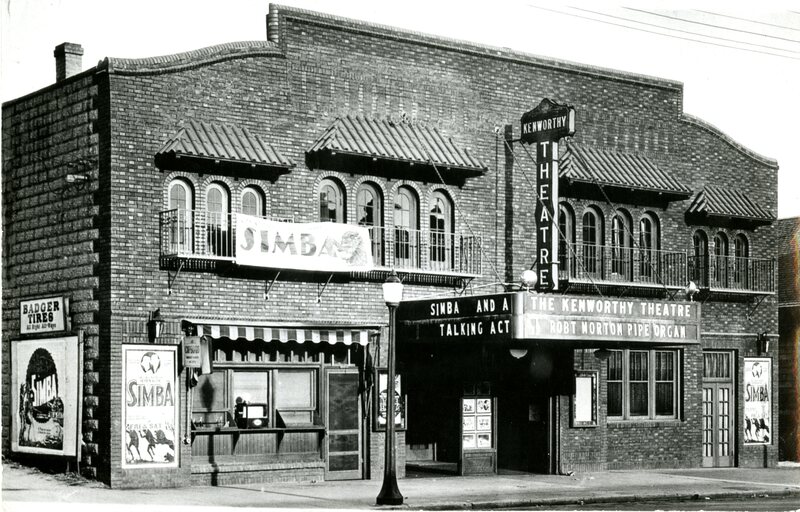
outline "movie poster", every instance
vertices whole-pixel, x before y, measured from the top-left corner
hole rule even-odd
[[[123,373],[122,441],[123,451],[123,468],[168,467],[177,467],[178,413],[179,391],[177,385],[177,346],[131,345],[122,345]]]
[[[12,425],[11,442],[12,451],[53,455],[77,456],[78,418],[78,395],[80,380],[78,369],[78,337],[72,336],[58,338],[12,341],[11,346],[12,365],[11,380]]]
[[[771,424],[771,358],[744,358],[744,444],[772,444]]]

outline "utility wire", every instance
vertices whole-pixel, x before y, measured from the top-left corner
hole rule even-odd
[[[723,17],[733,19],[744,21],[752,23],[764,25],[787,30],[800,31],[800,28],[797,28],[774,24],[757,20],[749,19],[720,13],[710,12],[711,11],[698,10],[698,12],[701,12],[715,16]]]
[[[723,41],[749,45],[762,48],[781,51],[798,54],[800,51],[792,50],[744,41],[716,36],[711,36],[696,32],[668,27],[657,24],[640,21],[624,17],[612,15],[587,9],[572,7],[573,9],[593,14],[607,17],[624,21],[631,22],[677,32],[700,36]]]
[[[643,10],[630,7],[623,7],[623,9],[642,13],[648,15],[660,17],[703,26],[736,32],[770,38],[796,43],[800,42],[799,40],[792,39],[769,35],[757,32],[750,31],[732,28],[723,26],[679,17],[666,14]]]
[[[562,15],[569,16],[610,25],[629,29],[676,39],[700,43],[724,48],[728,48],[743,51],[779,57],[794,60],[800,60],[800,58],[753,49],[721,44],[703,40],[666,34],[645,29],[603,20],[577,14],[560,11],[530,4],[528,4],[529,7]]]

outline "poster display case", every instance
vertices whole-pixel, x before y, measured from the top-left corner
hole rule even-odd
[[[496,451],[496,401],[491,394],[490,384],[486,381],[475,385],[465,385],[460,405],[461,419],[461,455],[458,472],[462,475],[487,474],[496,473],[497,462]]]

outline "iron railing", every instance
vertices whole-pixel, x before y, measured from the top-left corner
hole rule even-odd
[[[636,284],[657,286],[684,287],[687,283],[686,253],[682,251],[669,251],[623,247],[612,247],[587,244],[571,244],[567,254],[561,254],[559,271],[560,279],[579,282],[593,282]]]
[[[480,275],[482,266],[481,249],[481,237],[472,235],[433,230],[414,230],[397,227],[364,226],[369,230],[374,264],[380,268],[392,268],[425,272]],[[160,213],[160,250],[162,256],[231,260],[235,258],[235,226],[237,214],[222,214],[198,210],[171,209]],[[273,219],[284,221],[288,219]]]
[[[689,276],[698,286],[721,290],[748,291],[770,293],[775,292],[776,261],[773,259],[728,256],[694,256],[689,258]]]

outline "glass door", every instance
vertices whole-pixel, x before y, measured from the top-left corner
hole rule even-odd
[[[734,451],[735,441],[733,437],[734,415],[735,409],[733,400],[732,363],[732,352],[705,351],[704,355],[704,379],[703,386],[702,419],[703,436],[702,441],[704,467],[732,467],[734,463]]]
[[[362,447],[361,410],[358,391],[359,379],[357,370],[334,370],[327,373],[327,418],[328,432],[326,438],[326,463],[325,476],[326,480],[362,479]]]

